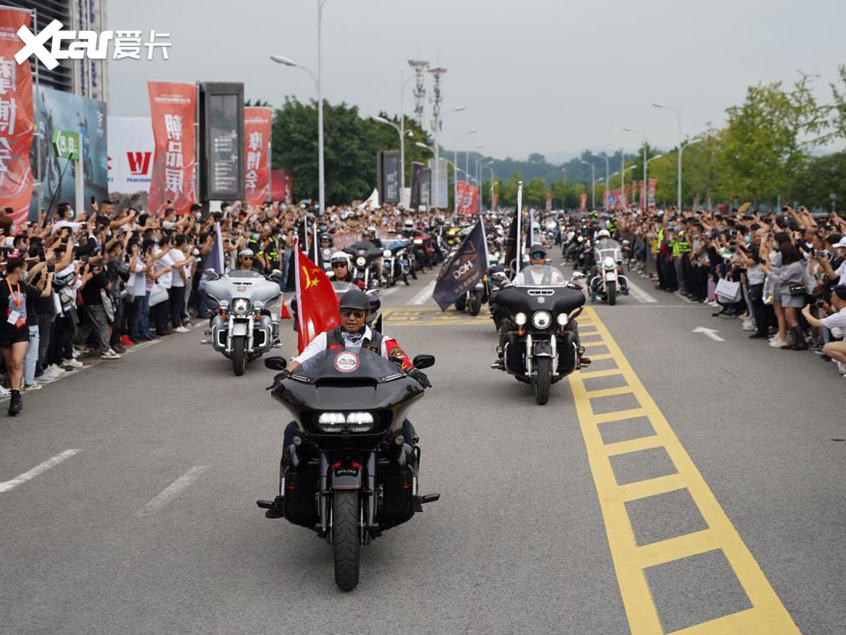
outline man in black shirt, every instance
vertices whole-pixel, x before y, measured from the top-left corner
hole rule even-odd
[[[96,256],[88,261],[82,280],[81,294],[85,311],[88,319],[80,328],[77,341],[85,343],[92,330],[102,359],[117,359],[121,357],[109,345],[109,333],[107,313],[103,298],[104,294],[108,300],[108,292],[110,285],[106,277],[101,256]]]

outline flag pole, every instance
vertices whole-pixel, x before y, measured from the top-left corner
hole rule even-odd
[[[522,261],[521,239],[522,235],[521,227],[522,215],[522,198],[523,182],[518,180],[517,203],[517,221],[516,244],[516,265],[514,275],[516,276],[521,267]]]
[[[304,327],[304,323],[303,319],[304,313],[302,302],[300,279],[299,270],[300,272],[299,255],[300,250],[297,236],[295,236],[294,243],[294,258],[295,270],[294,274],[295,282],[295,296],[297,303],[298,339],[298,349],[299,343],[305,341]],[[298,352],[302,352],[301,348]]]

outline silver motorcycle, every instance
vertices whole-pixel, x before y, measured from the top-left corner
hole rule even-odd
[[[208,280],[205,291],[217,308],[211,323],[210,342],[214,350],[231,359],[234,375],[239,376],[244,374],[247,363],[259,357],[272,348],[278,336],[282,299],[282,293],[278,282],[283,277],[281,272],[274,270],[269,280],[255,271],[234,270],[220,277],[211,269],[206,272]]]

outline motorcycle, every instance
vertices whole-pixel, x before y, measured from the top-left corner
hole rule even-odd
[[[628,295],[628,281],[622,270],[622,251],[617,247],[604,249],[596,249],[595,261],[598,272],[592,278],[589,285],[592,301],[596,301],[597,295],[610,306],[615,306],[618,292]]]
[[[478,316],[482,306],[489,301],[494,288],[495,280],[494,274],[503,269],[499,262],[500,254],[497,252],[489,253],[488,260],[488,269],[484,276],[470,289],[466,293],[456,300],[455,305],[457,311],[462,312],[466,310],[471,316]]]
[[[208,296],[217,307],[211,323],[210,339],[213,349],[231,360],[234,375],[240,376],[244,374],[247,363],[261,356],[272,347],[278,336],[278,321],[273,320],[272,315],[280,316],[282,297],[279,282],[282,278],[282,272],[274,270],[267,281],[259,272],[237,270],[221,277],[210,269],[205,272],[208,279],[205,289]]]
[[[377,259],[381,257],[384,252],[370,242],[359,241],[343,250],[352,256],[352,270],[353,282],[357,283],[362,282],[365,290],[376,288],[381,285],[376,265]]]
[[[495,321],[509,317],[517,329],[509,332],[504,347],[504,370],[520,381],[531,385],[538,405],[547,404],[551,385],[559,381],[580,367],[580,352],[577,342],[577,326],[576,319],[581,313],[586,300],[584,294],[575,287],[575,281],[583,275],[576,271],[567,284],[561,286],[533,287],[508,286],[497,292],[490,302]]]
[[[410,264],[406,254],[409,241],[401,240],[396,240],[387,244],[383,252],[383,274],[388,286],[394,286],[400,279],[407,287],[409,284],[408,277],[410,273]]]
[[[298,432],[280,464],[279,489],[275,501],[257,500],[258,507],[277,512],[267,517],[283,517],[291,523],[313,530],[333,547],[335,581],[340,590],[349,591],[358,585],[360,568],[360,546],[368,544],[386,530],[409,521],[424,505],[439,500],[439,494],[420,495],[418,479],[421,450],[401,434],[407,409],[425,393],[421,385],[391,362],[367,349],[328,350],[305,362],[288,376],[275,376],[271,395],[291,412],[298,424]],[[412,362],[420,370],[432,366],[436,360],[430,355],[417,355]],[[280,372],[287,366],[284,357],[272,357],[265,360],[266,367]]]

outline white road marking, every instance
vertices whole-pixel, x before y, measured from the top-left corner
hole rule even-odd
[[[195,481],[210,466],[194,466],[183,475],[177,479],[138,511],[137,516],[146,516],[156,513]]]
[[[8,481],[0,483],[0,493],[7,492],[24,483],[34,478],[81,451],[81,449],[68,449],[40,464],[28,471]]]
[[[639,302],[646,303],[656,303],[658,302],[656,298],[633,283],[630,277],[628,279],[628,283],[630,294],[636,298]]]
[[[717,336],[718,330],[704,327],[698,327],[692,330],[693,333],[700,333],[704,334],[708,337],[714,341],[721,342],[726,341],[718,335]]]
[[[435,279],[429,283],[417,294],[413,297],[409,304],[414,305],[421,305],[427,302],[431,298],[435,285]]]
[[[128,348],[124,354],[127,354],[140,351],[159,343],[162,339],[155,339],[157,340],[152,340],[141,343],[137,343],[135,346]]]

